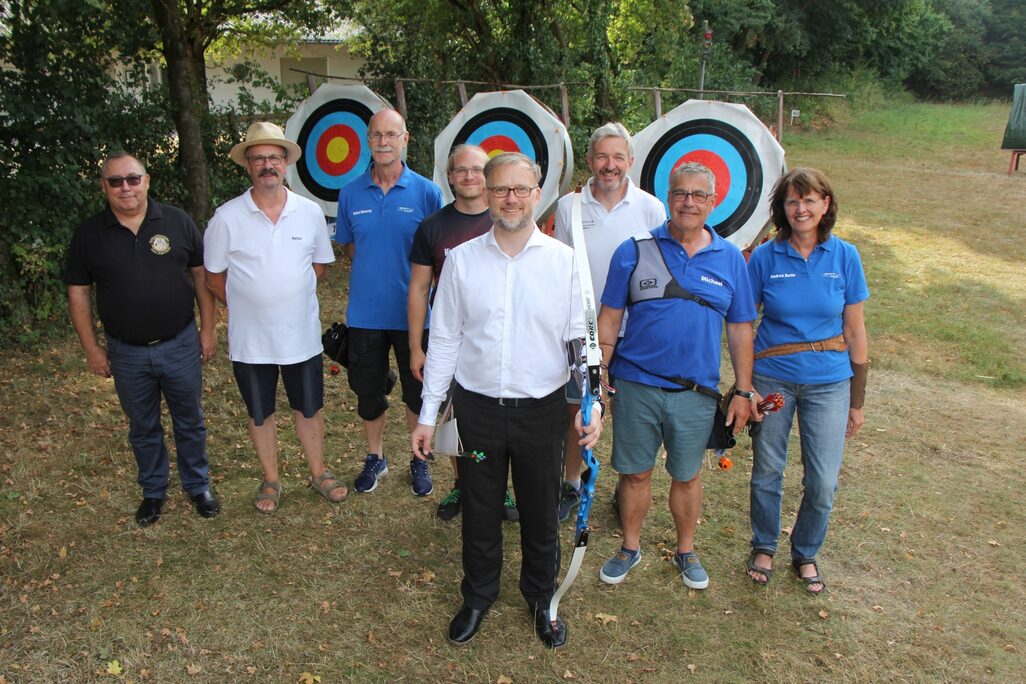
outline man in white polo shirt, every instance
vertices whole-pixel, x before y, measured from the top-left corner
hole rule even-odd
[[[278,471],[275,417],[275,399],[279,373],[295,416],[296,430],[309,464],[311,487],[334,504],[344,499],[348,490],[324,467],[323,378],[319,307],[315,286],[334,258],[323,213],[317,204],[284,188],[285,168],[300,157],[301,150],[275,124],[262,122],[250,126],[245,141],[232,148],[230,158],[247,170],[254,187],[218,208],[204,235],[205,264],[208,286],[219,301],[227,305],[229,314],[228,345],[233,371],[249,415],[249,432],[263,470],[263,479],[253,504],[260,513],[270,514],[277,511],[281,489]]]
[[[592,176],[582,190],[582,223],[594,290],[599,297],[603,292],[612,255],[623,241],[635,235],[642,235],[666,221],[666,210],[661,201],[636,186],[627,174],[634,161],[633,143],[627,129],[619,122],[610,122],[596,129],[589,139],[586,158]],[[581,473],[582,463],[580,450],[574,446],[577,440],[574,419],[580,404],[579,387],[572,379],[566,390],[568,409],[568,433],[565,457],[565,472],[558,513],[560,521],[568,520],[580,502],[582,491]],[[557,207],[554,236],[567,245],[574,246],[570,216],[573,192],[560,198]],[[616,340],[602,340],[611,344]]]

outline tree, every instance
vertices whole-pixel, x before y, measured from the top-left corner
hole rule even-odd
[[[214,141],[206,76],[206,51],[218,40],[230,39],[251,44],[276,42],[289,37],[296,38],[300,29],[314,30],[327,25],[333,17],[333,10],[310,0],[151,0],[152,19],[159,31],[160,46],[167,68],[167,86],[172,115],[178,135],[180,160],[187,191],[186,210],[201,223],[213,214],[209,159]]]

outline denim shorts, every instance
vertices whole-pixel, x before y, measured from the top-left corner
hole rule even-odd
[[[692,480],[699,472],[717,404],[713,398],[693,391],[665,391],[660,388],[619,379],[613,409],[614,426],[612,466],[618,473],[627,475],[644,473],[654,468],[660,446],[665,445],[667,455],[665,467],[673,480],[684,482]]]
[[[308,360],[294,364],[280,366],[273,364],[253,364],[233,362],[233,372],[249,415],[257,426],[261,426],[266,418],[275,413],[279,369],[291,409],[302,413],[305,418],[312,418],[323,406],[323,356],[319,353]]]

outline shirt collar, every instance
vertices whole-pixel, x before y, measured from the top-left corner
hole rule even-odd
[[[776,253],[781,254],[799,256],[796,250],[790,244],[787,240],[778,240],[774,238],[771,242],[772,246],[772,250]],[[821,249],[828,252],[833,251],[835,244],[833,235],[830,235],[825,242],[817,244],[813,251]]]
[[[294,209],[296,204],[293,199],[294,193],[286,187],[285,189],[286,195],[286,200],[279,218],[291,213]],[[252,192],[253,188],[251,186],[243,195],[243,200],[250,213],[263,213],[255,203],[252,196]]]
[[[531,234],[521,253],[532,247],[538,246],[543,244],[546,237],[538,228],[536,223],[531,228]],[[494,225],[491,228],[485,235],[485,243],[502,252],[501,248],[495,238],[495,234],[497,229]]]
[[[623,198],[617,205],[624,204],[629,204],[637,199],[639,190],[629,175],[627,177],[627,185],[626,193]],[[598,202],[594,197],[591,189],[593,183],[596,179],[592,175],[584,185],[582,189],[582,203],[588,204]]]
[[[147,197],[147,207],[144,219],[143,224],[153,220],[160,220],[163,216],[163,212],[159,204],[149,197]],[[105,225],[108,227],[119,227],[122,225],[116,216],[108,203],[105,210]]]
[[[412,174],[412,172],[407,165],[405,161],[401,161],[402,169],[401,173],[393,187],[401,187],[406,188],[409,184]],[[378,187],[374,181],[372,172],[374,164],[371,160],[366,173],[366,188]]]
[[[668,225],[668,220],[658,227],[652,230],[651,233],[655,238],[672,242],[675,244],[679,244],[671,234]],[[706,224],[702,227],[711,234],[711,243],[705,249],[713,251],[718,251],[723,249],[726,241]]]

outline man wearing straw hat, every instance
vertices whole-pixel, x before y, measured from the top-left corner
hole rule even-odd
[[[308,461],[311,487],[332,503],[341,502],[348,491],[324,465],[323,378],[320,321],[316,285],[334,258],[323,213],[317,204],[288,190],[284,185],[286,167],[300,158],[301,151],[274,123],[260,122],[250,125],[245,141],[233,147],[229,157],[247,170],[254,186],[217,209],[204,236],[207,283],[217,299],[226,305],[229,313],[228,346],[234,374],[249,415],[249,432],[263,470],[263,480],[253,502],[259,512],[269,514],[278,510],[281,488],[278,470],[275,419],[275,399],[279,373],[295,417],[296,431]]]

